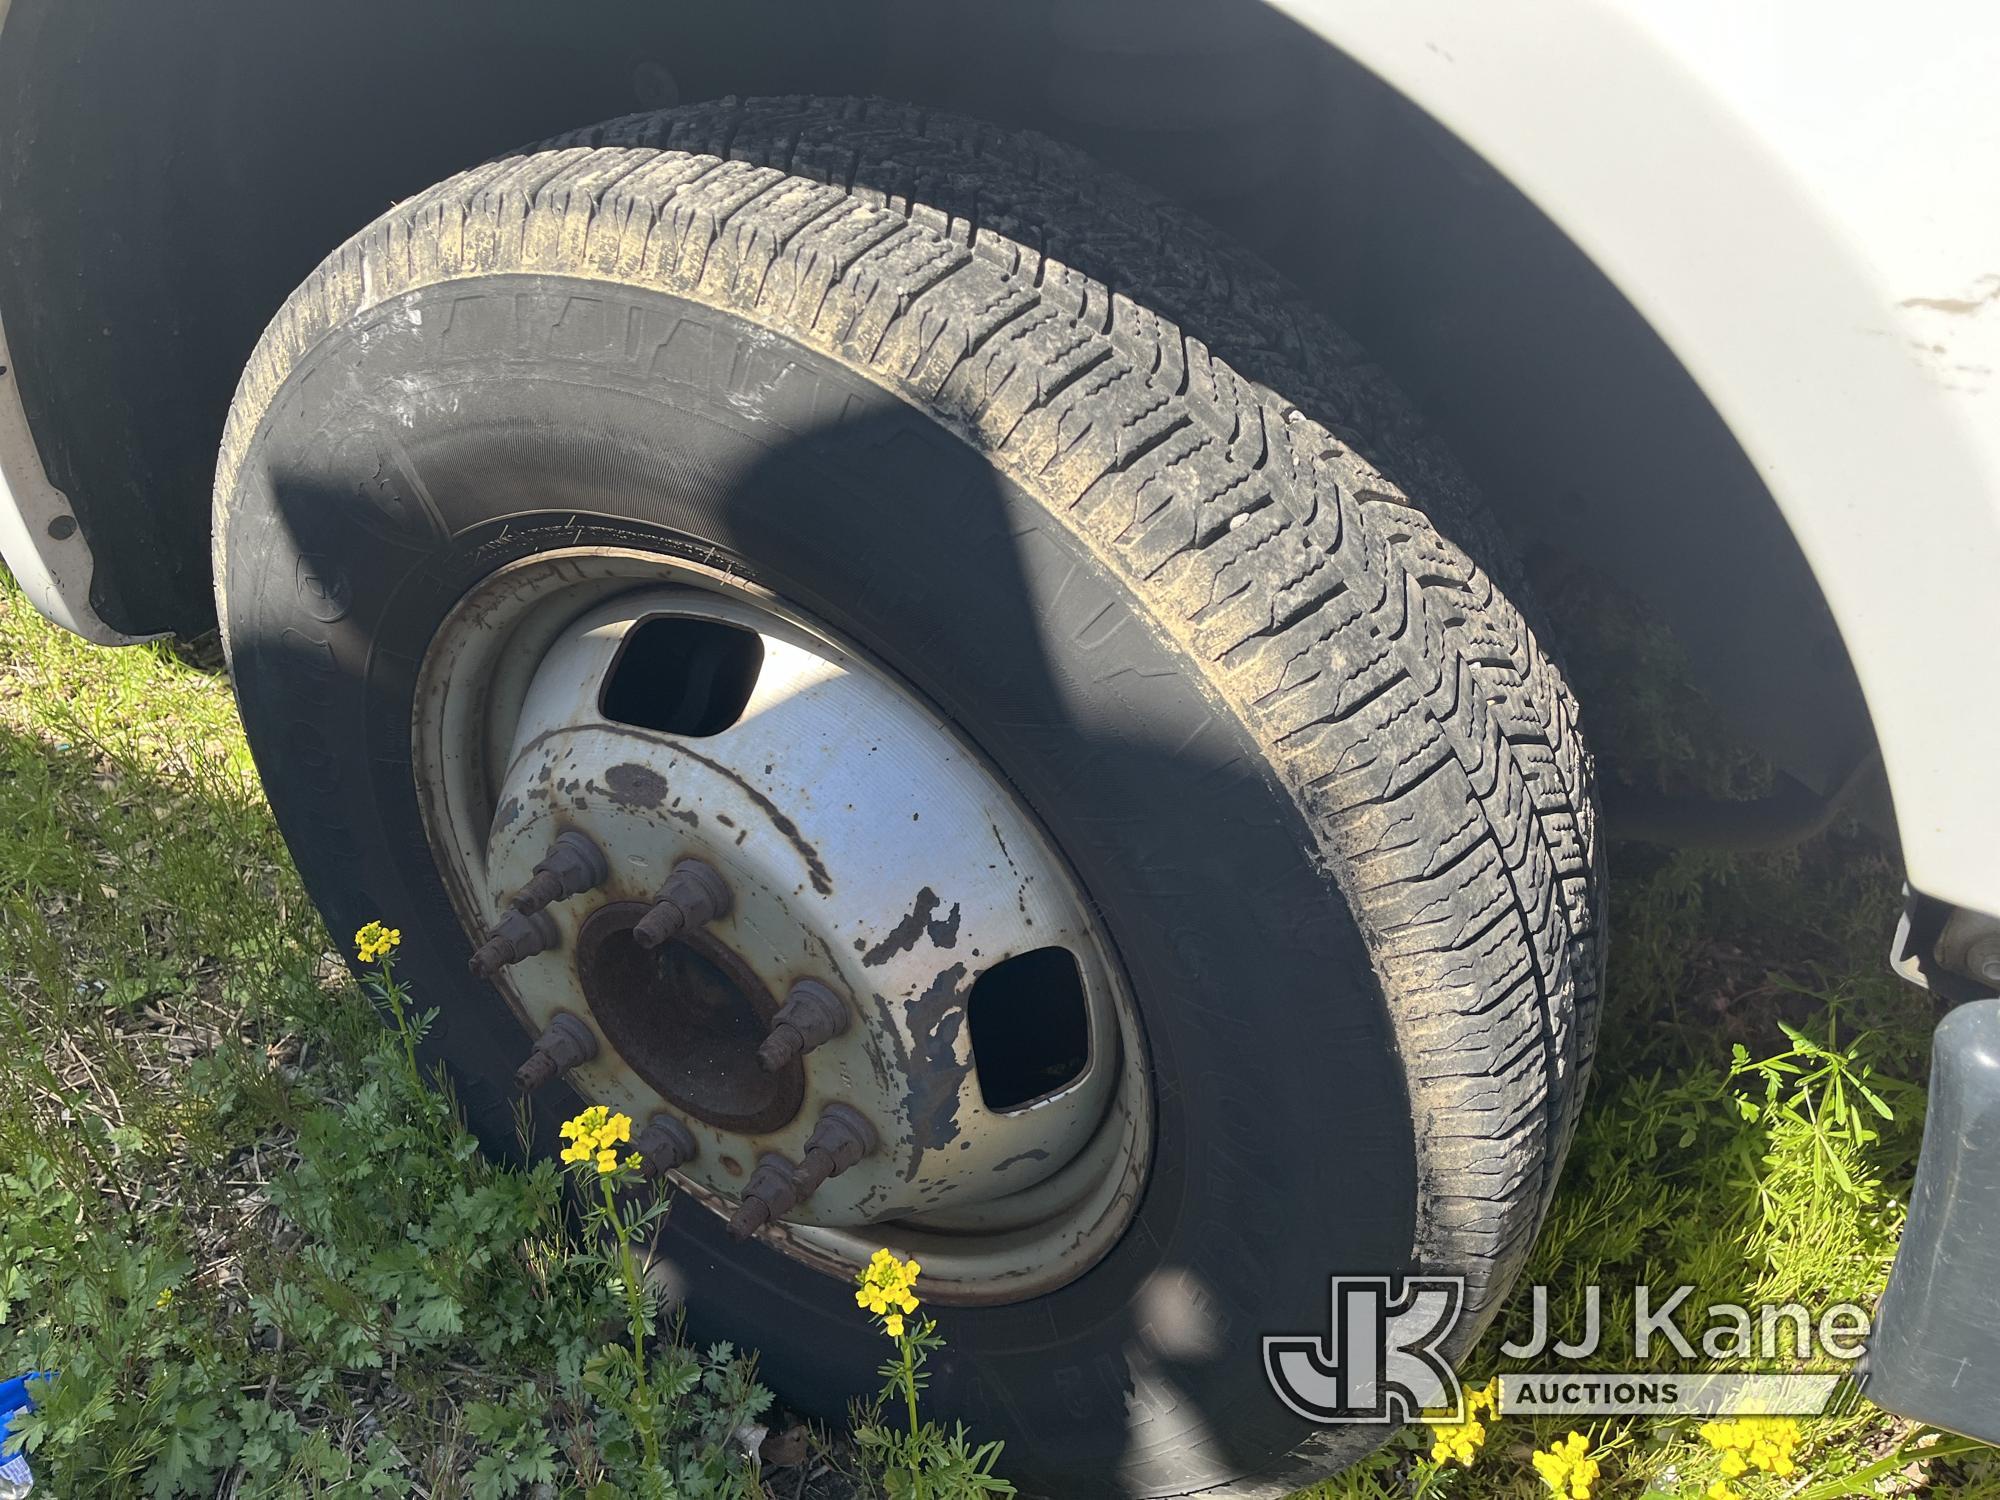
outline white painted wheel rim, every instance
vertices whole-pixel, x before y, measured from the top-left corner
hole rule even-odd
[[[1151,1145],[1151,1106],[1138,1021],[1115,956],[1073,874],[1003,778],[913,689],[771,595],[710,568],[630,550],[575,549],[511,563],[469,593],[441,625],[421,669],[412,741],[427,834],[459,916],[473,934],[491,925],[563,828],[582,828],[609,855],[607,883],[550,907],[560,941],[503,971],[494,982],[523,1025],[522,1050],[559,1010],[594,1026],[600,1055],[568,1076],[581,1094],[645,1121],[662,1113],[682,1122],[698,1142],[675,1185],[711,1209],[727,1213],[764,1151],[798,1161],[821,1108],[835,1100],[863,1111],[881,1139],[877,1149],[763,1232],[766,1243],[832,1274],[849,1275],[882,1243],[921,1256],[926,1294],[938,1301],[1001,1302],[1041,1294],[1077,1276],[1114,1244],[1137,1204]],[[709,862],[731,887],[732,909],[704,931],[778,1000],[799,977],[827,983],[850,1009],[847,1030],[804,1058],[804,1104],[781,1127],[728,1130],[692,1113],[606,1042],[574,963],[582,923],[611,901],[647,902],[679,859]],[[1010,956],[1056,946],[1070,953],[1081,981],[1090,1044],[1082,1072],[1029,1102],[997,1110],[984,1101],[963,1004],[980,975]],[[635,629],[652,620],[697,620],[756,634],[763,654],[746,707],[726,730],[699,737],[619,724],[604,715],[600,689]]]

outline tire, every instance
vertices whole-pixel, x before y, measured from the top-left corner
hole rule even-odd
[[[1420,1270],[1467,1277],[1467,1308],[1449,1348],[1465,1352],[1523,1264],[1574,1127],[1592,1050],[1604,945],[1590,768],[1568,691],[1505,593],[1515,573],[1463,478],[1379,372],[1269,271],[1185,215],[1049,140],[876,100],[773,99],[714,103],[616,121],[471,170],[393,209],[338,251],[287,301],[252,356],[225,429],[216,490],[217,598],[244,719],[276,813],[333,932],[381,915],[410,933],[401,955],[475,1128],[496,1144],[512,1137],[508,1079],[526,1040],[490,990],[465,976],[468,941],[440,884],[413,789],[410,741],[417,663],[449,607],[509,560],[584,541],[717,559],[832,622],[928,694],[1004,773],[1064,851],[1115,940],[1142,1014],[1158,1103],[1152,1177],[1129,1231],[1087,1275],[1026,1303],[943,1309],[933,1409],[1005,1444],[1004,1473],[1059,1495],[1278,1494],[1367,1452],[1385,1428],[1309,1426],[1280,1405],[1262,1374],[1260,1335],[1324,1330],[1329,1274]],[[833,1419],[873,1386],[880,1349],[840,1287],[759,1244],[731,1247],[712,1213],[678,1202],[663,1250],[694,1332],[760,1349],[766,1378],[788,1403]]]

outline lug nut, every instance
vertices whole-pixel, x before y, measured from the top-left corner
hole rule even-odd
[[[825,1180],[846,1170],[871,1153],[877,1145],[877,1136],[873,1127],[859,1111],[843,1103],[832,1103],[823,1111],[807,1141],[805,1151],[793,1182],[797,1198],[802,1200],[810,1197]]]
[[[804,979],[794,984],[773,1021],[772,1028],[758,1048],[757,1058],[765,1072],[777,1072],[797,1058],[845,1031],[849,1022],[849,1010],[836,993],[818,980]]]
[[[746,1185],[738,1208],[729,1222],[729,1232],[736,1240],[746,1240],[810,1195],[825,1181],[854,1165],[874,1150],[878,1137],[866,1118],[850,1106],[836,1102],[826,1107],[808,1139],[802,1163],[796,1167],[779,1154],[763,1154]]]
[[[490,928],[486,941],[472,954],[469,965],[471,972],[483,978],[490,978],[502,968],[553,947],[558,940],[559,933],[552,917],[544,911],[528,913],[510,909]]]
[[[641,948],[651,949],[728,912],[731,895],[721,876],[710,865],[698,860],[686,859],[676,864],[660,891],[655,904],[633,927],[633,937]]]
[[[656,1114],[632,1142],[633,1149],[641,1156],[641,1174],[650,1180],[687,1163],[696,1155],[697,1143],[684,1124],[670,1115]]]
[[[533,876],[512,899],[512,908],[525,914],[536,913],[554,902],[594,888],[602,883],[609,875],[608,860],[597,844],[581,831],[571,829],[560,833],[545,857],[535,866]]]
[[[598,1044],[594,1033],[577,1018],[565,1012],[557,1014],[536,1042],[529,1056],[516,1071],[515,1082],[521,1093],[530,1093],[582,1063],[590,1061],[598,1054]]]
[[[793,1167],[785,1158],[774,1153],[767,1153],[760,1158],[745,1187],[739,1206],[728,1225],[730,1236],[739,1241],[748,1239],[772,1220],[781,1216],[793,1206],[798,1198]]]

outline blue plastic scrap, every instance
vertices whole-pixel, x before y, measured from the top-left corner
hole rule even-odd
[[[56,1371],[29,1371],[19,1376],[0,1382],[0,1435],[10,1429],[14,1415],[20,1411],[34,1409],[36,1403],[29,1390],[30,1382],[54,1380]],[[4,1441],[0,1441],[0,1447],[4,1447]]]
[[[8,1438],[16,1414],[36,1406],[29,1388],[31,1383],[53,1379],[55,1372],[32,1371],[0,1383],[0,1493],[25,1494],[33,1481],[26,1458]]]

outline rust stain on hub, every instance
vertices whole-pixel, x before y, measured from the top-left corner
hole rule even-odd
[[[725,1131],[755,1135],[780,1129],[798,1115],[804,1101],[805,1073],[799,1062],[767,1072],[756,1056],[779,1006],[742,958],[707,934],[696,930],[649,951],[638,944],[632,930],[650,907],[642,902],[613,902],[596,910],[578,932],[576,962],[578,979],[604,1040],[637,1075],[683,1112]]]

